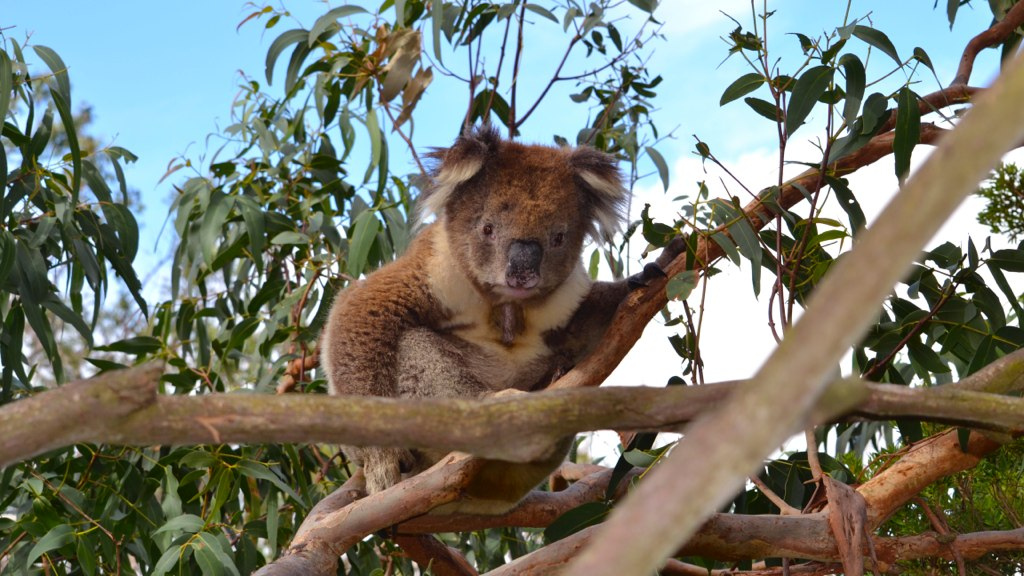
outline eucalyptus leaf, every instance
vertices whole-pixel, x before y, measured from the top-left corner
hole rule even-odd
[[[32,564],[42,556],[48,553],[68,545],[73,542],[73,528],[69,525],[63,523],[52,528],[41,538],[36,542],[30,550],[26,558],[25,569],[30,572]]]
[[[758,89],[765,83],[765,79],[761,74],[755,73],[748,73],[738,78],[725,89],[720,99],[720,107],[728,103],[744,96]]]
[[[799,78],[795,84],[786,114],[786,121],[785,126],[787,136],[791,136],[804,122],[811,111],[830,85],[835,70],[828,66],[816,66],[806,70]]]

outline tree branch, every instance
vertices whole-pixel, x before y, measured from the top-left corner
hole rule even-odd
[[[740,383],[729,382],[697,387],[621,387],[548,391],[512,397],[477,400],[439,399],[390,399],[362,396],[215,394],[200,396],[162,396],[154,392],[162,369],[158,364],[108,374],[70,384],[0,407],[0,468],[42,452],[82,442],[128,445],[283,442],[397,446],[457,450],[495,459],[522,462],[544,459],[557,439],[580,432],[611,428],[622,431],[677,431],[700,414],[720,406]],[[874,419],[908,417],[1005,433],[1024,431],[1024,399],[985,392],[987,383],[1001,393],[1007,391],[1007,383],[1024,383],[1024,355],[1015,352],[958,385],[919,389],[849,380],[836,383],[820,401],[811,419],[816,423],[830,422],[854,409],[858,416]],[[460,427],[449,427],[451,420],[460,421]],[[82,422],[81,426],[67,426],[67,422]],[[507,441],[513,430],[516,442]]]
[[[979,96],[974,106],[897,195],[849,254],[833,267],[811,297],[805,313],[760,370],[753,383],[741,387],[725,404],[696,420],[675,450],[610,516],[591,545],[571,565],[567,573],[587,576],[654,570],[681,543],[692,537],[701,522],[733,496],[749,473],[787,437],[807,424],[806,413],[828,384],[827,377],[844,352],[859,339],[880,305],[925,243],[1001,157],[1024,136],[1024,63],[1024,57],[1016,58],[991,88]],[[684,475],[698,461],[702,474]]]
[[[988,29],[980,33],[970,40],[965,48],[956,74],[950,85],[951,87],[957,85],[966,85],[969,81],[977,55],[984,49],[995,46],[1003,42],[1018,28],[1024,24],[1024,2],[1018,1],[1007,13],[1003,20],[993,25]]]

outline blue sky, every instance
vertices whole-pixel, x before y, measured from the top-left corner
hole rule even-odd
[[[75,107],[84,102],[94,107],[93,133],[107,143],[123,146],[139,156],[139,162],[127,169],[129,185],[140,190],[144,201],[142,258],[166,255],[172,232],[165,230],[161,248],[154,254],[153,246],[177,178],[157,184],[170,162],[183,154],[195,161],[206,147],[206,137],[229,123],[231,105],[244,72],[264,84],[263,67],[267,48],[278,34],[296,25],[294,21],[265,32],[261,22],[237,25],[259,7],[241,0],[158,2],[131,0],[76,1],[70,0],[0,0],[0,24],[4,37],[53,47],[69,66]],[[655,201],[693,190],[695,181],[707,178],[691,154],[696,133],[722,158],[742,171],[749,168],[758,188],[775,179],[757,170],[769,169],[776,145],[775,126],[752,113],[741,101],[719,108],[720,94],[734,78],[749,71],[737,56],[727,60],[723,37],[736,26],[719,11],[728,12],[749,28],[751,4],[745,0],[698,2],[664,0],[656,15],[664,22],[665,41],[657,41],[648,67],[665,78],[659,89],[657,123],[664,134],[674,130],[676,137],[659,145],[672,170],[673,190],[664,195],[655,176],[643,182],[638,196]],[[990,16],[983,0],[976,0],[978,8],[963,7],[951,32],[946,21],[943,2],[933,10],[933,0],[853,1],[850,17],[870,16],[871,25],[888,33],[902,57],[919,45],[930,54],[941,82],[949,82],[967,39],[987,26]],[[801,59],[796,38],[782,33],[797,30],[812,37],[832,31],[848,4],[833,0],[781,0],[769,3],[775,14],[770,21],[770,45],[784,56],[783,68]],[[448,145],[461,114],[461,94],[452,107],[452,95],[437,78],[421,106],[423,116],[433,121],[421,123],[414,142],[421,148]],[[552,133],[572,136],[582,111],[556,98],[526,127],[525,140],[549,141]],[[553,67],[557,48],[566,39],[558,32],[527,47],[525,71]],[[328,8],[341,2],[285,1],[298,22],[307,27]],[[991,50],[980,59],[972,84],[987,85],[995,70],[996,56]],[[922,94],[936,90],[937,84],[926,75],[916,90]],[[543,75],[527,78],[523,90],[535,90]],[[749,277],[741,273],[735,284],[749,293]],[[44,64],[33,60],[33,73],[45,72]],[[890,90],[904,80],[896,75],[886,85]],[[895,191],[894,178],[884,193]],[[643,16],[632,10],[634,24]],[[649,383],[665,382],[660,374]]]

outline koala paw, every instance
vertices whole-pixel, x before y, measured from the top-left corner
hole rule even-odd
[[[631,291],[647,286],[652,280],[665,277],[667,273],[656,263],[651,262],[645,265],[643,270],[640,273],[632,275],[627,278],[627,283]]]
[[[387,489],[401,481],[403,473],[411,472],[415,466],[416,460],[409,450],[394,448],[375,448],[366,450],[363,455],[363,467],[366,480],[366,488],[368,495]]]

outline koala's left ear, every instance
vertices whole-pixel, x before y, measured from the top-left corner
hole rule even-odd
[[[572,151],[569,160],[580,188],[584,194],[584,205],[589,212],[588,219],[591,223],[588,232],[592,238],[599,241],[612,237],[620,228],[627,197],[627,192],[623,186],[622,176],[615,157],[585,146]]]

